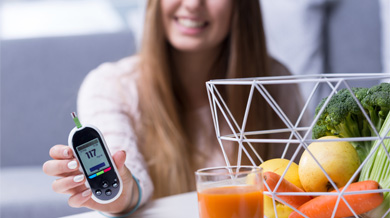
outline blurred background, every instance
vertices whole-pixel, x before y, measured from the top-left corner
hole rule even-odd
[[[114,61],[136,53],[141,41],[146,0],[2,0],[0,10],[0,66],[1,78],[0,91],[1,95],[0,176],[0,217],[58,217],[83,212],[88,210],[71,208],[67,204],[67,196],[54,193],[51,188],[51,184],[54,179],[45,175],[42,171],[42,164],[50,158],[48,154],[50,147],[56,144],[67,144],[67,136],[74,125],[70,113],[76,110],[77,91],[85,75],[103,62]],[[390,0],[261,0],[269,53],[288,67],[293,74],[299,75],[329,73],[390,73]],[[302,87],[303,95],[311,91]]]

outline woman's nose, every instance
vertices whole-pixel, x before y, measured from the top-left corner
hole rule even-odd
[[[185,8],[190,11],[192,11],[198,9],[200,7],[201,7],[204,2],[204,0],[182,0],[182,3]]]

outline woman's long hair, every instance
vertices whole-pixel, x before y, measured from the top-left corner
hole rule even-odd
[[[184,129],[180,111],[182,99],[175,94],[180,91],[174,83],[172,61],[169,42],[165,39],[159,0],[150,0],[147,6],[145,27],[140,55],[141,59],[140,66],[141,73],[139,81],[140,105],[140,110],[142,114],[142,123],[138,137],[140,141],[140,148],[147,162],[149,171],[155,187],[154,197],[160,197],[194,190],[194,170],[198,166],[194,159],[195,149],[191,143],[187,133]],[[223,48],[214,66],[210,79],[268,76],[268,65],[269,61],[266,46],[259,0],[234,0],[230,32],[224,42]],[[263,107],[264,101],[259,100],[251,106],[251,111],[256,111],[247,125],[251,129],[266,129],[270,124],[272,117],[269,110]],[[231,88],[223,92],[234,114],[244,114],[248,93],[245,89]],[[266,154],[266,147],[262,146],[258,151],[262,155]]]

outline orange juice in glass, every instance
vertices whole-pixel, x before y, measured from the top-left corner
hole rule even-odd
[[[258,167],[248,166],[232,166],[228,167],[220,167],[201,169],[195,172],[198,197],[198,205],[200,216],[200,218],[263,218],[263,190],[262,169]]]

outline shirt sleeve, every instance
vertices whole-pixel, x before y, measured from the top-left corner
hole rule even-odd
[[[147,200],[151,198],[153,191],[153,184],[147,170],[147,166],[144,159],[137,146],[137,138],[131,121],[140,115],[137,108],[138,100],[138,95],[136,85],[135,73],[131,73],[133,64],[129,64],[129,60],[122,60],[121,62],[113,63],[105,63],[89,73],[83,82],[79,91],[77,103],[79,116],[82,123],[94,125],[101,131],[112,154],[120,150],[126,151],[127,155],[125,164],[134,176],[139,179],[142,195],[141,204],[144,204]]]

